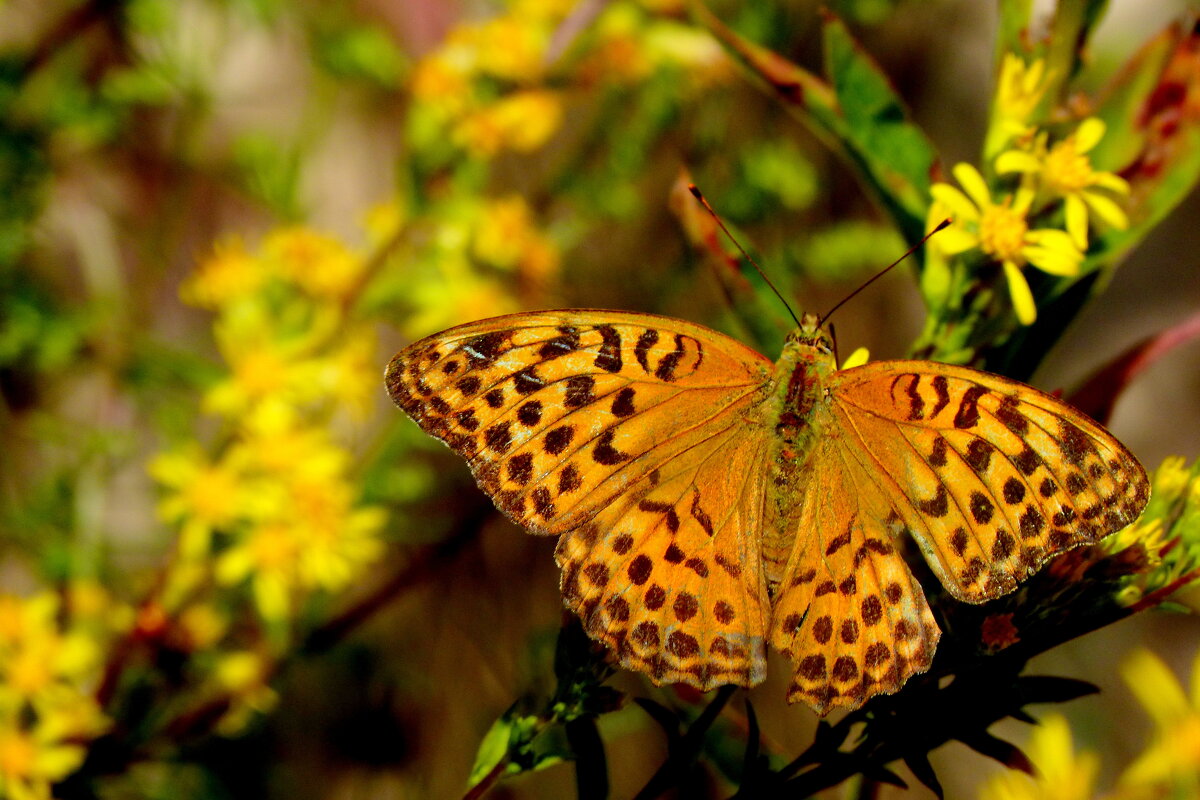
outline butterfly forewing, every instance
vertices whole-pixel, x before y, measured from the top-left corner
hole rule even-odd
[[[771,362],[734,340],[700,326],[658,316],[605,311],[576,310],[513,315],[469,324],[414,343],[392,359],[386,380],[393,399],[427,431],[466,457],[479,484],[512,519],[537,534],[564,534],[556,551],[565,603],[580,616],[591,634],[608,645],[623,665],[645,672],[659,682],[686,682],[705,689],[728,682],[750,685],[763,679],[768,605],[759,554],[769,429],[760,419]]]
[[[878,362],[835,374],[830,382],[831,409],[842,431],[846,453],[879,476],[894,498],[898,513],[944,585],[956,598],[978,603],[1005,594],[1057,553],[1104,537],[1134,522],[1149,498],[1149,484],[1142,466],[1110,433],[1064,402],[1025,385],[988,373],[928,361]]]

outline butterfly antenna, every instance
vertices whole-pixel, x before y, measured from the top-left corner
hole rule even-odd
[[[951,224],[951,219],[946,218],[930,231],[918,242],[911,247],[902,255],[888,266],[876,274],[840,301],[831,309],[820,317],[816,327],[821,328],[831,315],[843,305],[877,280],[882,277],[912,254],[926,242],[931,237]]]
[[[695,184],[689,183],[688,188],[691,193],[703,206],[713,218],[724,233],[737,248],[743,256],[755,269],[775,295],[779,298],[796,323],[797,327],[801,326],[800,321],[786,300],[760,267],[731,233]]]

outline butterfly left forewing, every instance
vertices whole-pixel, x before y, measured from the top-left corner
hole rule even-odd
[[[1149,499],[1149,482],[1141,465],[1110,433],[1062,401],[1026,385],[978,370],[923,361],[884,361],[834,374],[829,383],[830,408],[857,458],[879,472],[897,503],[899,514],[943,584],[958,599],[977,603],[1005,594],[1054,555],[1080,545],[1094,542],[1134,522]]]
[[[578,526],[610,501],[630,481],[685,451],[691,437],[716,415],[737,415],[758,400],[769,361],[735,340],[700,326],[659,316],[608,311],[568,310],[517,314],[470,323],[412,343],[392,359],[385,376],[391,398],[423,428],[466,458],[478,483],[512,519],[536,534],[558,534]]]
[[[386,377],[390,395],[421,427],[466,457],[479,485],[512,519],[536,534],[563,534],[556,552],[565,604],[579,614],[590,634],[609,646],[623,665],[648,673],[656,682],[684,682],[705,690],[726,682],[754,685],[764,677],[768,609],[759,551],[769,429],[761,422],[770,362],[735,340],[701,326],[659,316],[608,311],[566,310],[511,315],[473,323],[428,337],[405,348],[390,363]]]

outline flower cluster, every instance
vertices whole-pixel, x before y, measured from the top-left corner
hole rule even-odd
[[[597,83],[631,84],[643,81],[665,65],[678,65],[699,88],[728,76],[728,60],[712,38],[669,17],[682,12],[682,3],[611,2],[595,20],[573,2],[532,2],[513,0],[501,14],[481,21],[465,23],[451,31],[441,46],[417,63],[411,82],[413,101],[411,137],[417,145],[434,146],[446,140],[472,157],[487,160],[504,151],[527,153],[540,148],[562,128],[567,97],[562,87],[573,83],[591,86]]]
[[[115,602],[93,582],[73,581],[62,597],[46,591],[29,597],[0,594],[0,796],[22,800],[50,798],[50,785],[73,771],[83,762],[87,743],[104,732],[111,725],[93,696],[103,668],[103,653],[116,635],[130,624],[131,611]]]
[[[268,235],[255,253],[236,239],[219,244],[180,291],[185,300],[217,312],[213,331],[228,370],[204,393],[203,407],[221,420],[226,433],[213,453],[193,441],[156,456],[149,469],[165,491],[159,509],[163,519],[179,528],[178,562],[162,601],[169,614],[211,575],[220,587],[249,587],[258,613],[269,622],[286,622],[314,590],[334,591],[349,585],[381,552],[382,509],[361,504],[350,475],[351,455],[330,433],[331,422],[362,420],[378,395],[374,333],[367,325],[354,322],[346,312],[365,277],[366,261],[334,239],[302,228],[280,230]]]
[[[972,165],[960,162],[951,170],[961,189],[944,182],[931,186],[932,203],[929,214],[930,226],[949,216],[954,224],[930,243],[943,258],[975,253],[987,262],[1001,265],[1015,315],[1022,325],[1033,324],[1037,315],[1035,300],[1023,270],[1030,266],[1052,275],[1067,277],[1080,275],[1089,245],[1089,216],[1114,229],[1126,229],[1129,218],[1114,197],[1129,195],[1129,183],[1115,174],[1094,169],[1088,154],[1103,138],[1106,125],[1098,118],[1087,118],[1052,138],[1050,131],[1029,125],[1029,120],[1040,103],[1048,76],[1041,60],[1028,65],[1011,53],[1003,61],[995,102],[993,125],[986,152],[997,151],[986,164],[1000,192]]]
[[[1134,571],[1122,584],[1118,599],[1125,607],[1138,608],[1154,605],[1155,601],[1170,596],[1172,601],[1200,609],[1200,595],[1194,582],[1200,575],[1200,459],[1188,466],[1182,456],[1164,459],[1152,476],[1153,492],[1146,509],[1137,522],[1105,540],[1100,547],[1112,554],[1127,552],[1135,544],[1146,561],[1145,568]]]

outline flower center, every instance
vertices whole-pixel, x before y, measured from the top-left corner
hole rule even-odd
[[[1047,184],[1061,194],[1067,194],[1075,192],[1092,184],[1093,171],[1087,156],[1076,151],[1074,138],[1056,144],[1046,156],[1043,173],[1043,177]]]
[[[1006,205],[993,205],[984,211],[979,224],[980,245],[982,250],[1002,261],[1009,260],[1018,261],[1020,252],[1025,243],[1025,238],[1028,227],[1023,215],[1014,212]]]

